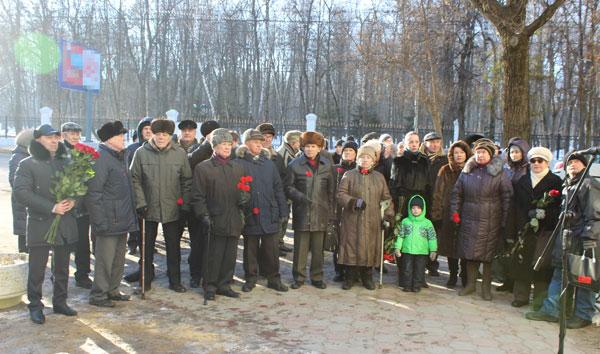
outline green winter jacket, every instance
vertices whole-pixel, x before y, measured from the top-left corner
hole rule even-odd
[[[432,252],[437,252],[437,242],[436,233],[432,223],[425,217],[426,213],[426,204],[424,198],[419,195],[415,195],[408,202],[408,216],[402,220],[401,224],[396,226],[395,231],[396,238],[395,249],[400,249],[402,253],[417,255],[428,255]],[[420,198],[424,205],[422,213],[416,217],[412,215],[410,208],[411,201],[415,198]]]

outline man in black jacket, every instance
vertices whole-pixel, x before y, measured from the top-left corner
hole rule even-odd
[[[243,133],[244,145],[237,149],[237,162],[244,167],[245,175],[252,177],[251,188],[251,198],[249,207],[250,213],[246,216],[244,228],[242,232],[244,239],[244,266],[246,282],[242,288],[243,292],[249,292],[255,287],[258,276],[258,266],[260,257],[261,273],[268,279],[268,287],[280,291],[287,291],[288,287],[281,283],[279,269],[278,237],[280,230],[281,220],[287,220],[289,213],[281,179],[275,165],[271,159],[271,153],[263,145],[265,138],[259,130],[249,129]]]
[[[195,167],[193,177],[193,206],[195,214],[207,232],[207,251],[204,255],[207,259],[207,266],[204,270],[204,296],[206,300],[215,300],[215,294],[236,298],[241,295],[230,288],[235,268],[237,253],[237,245],[243,226],[243,221],[240,209],[244,208],[243,194],[237,186],[244,173],[244,168],[238,163],[231,160],[232,140],[231,134],[224,127],[214,130],[211,141],[214,152],[211,158],[200,163]]]
[[[134,197],[131,176],[128,168],[124,135],[126,131],[120,121],[105,123],[96,133],[102,142],[99,146],[100,156],[94,165],[95,175],[89,182],[86,204],[90,217],[92,232],[96,239],[95,256],[95,273],[93,285],[89,299],[91,305],[106,307],[114,307],[113,301],[129,301],[129,295],[125,295],[119,292],[119,286],[124,269],[127,234],[138,230],[138,222],[135,213]]]
[[[200,130],[204,140],[201,144],[198,145],[196,149],[188,153],[188,157],[191,169],[194,171],[196,165],[210,158],[213,154],[213,149],[211,144],[212,136],[212,132],[220,127],[219,123],[213,120],[209,120],[202,123],[200,127]]]
[[[91,289],[92,285],[89,275],[91,271],[90,264],[90,227],[89,216],[84,205],[80,204],[75,210],[78,230],[78,240],[75,251],[75,258],[76,270],[75,274],[76,286],[87,289]],[[61,125],[61,133],[64,144],[68,150],[72,150],[76,144],[80,143],[82,130],[81,126],[73,122],[67,122]]]
[[[27,293],[29,302],[30,318],[34,323],[42,324],[46,321],[43,312],[42,289],[49,253],[52,248],[53,255],[53,296],[52,300],[54,312],[69,316],[74,316],[78,313],[66,304],[68,283],[70,253],[77,240],[77,225],[73,212],[75,201],[71,199],[66,199],[57,203],[51,192],[51,182],[56,173],[62,171],[69,161],[67,149],[60,141],[60,133],[49,125],[45,124],[37,128],[34,132],[34,138],[29,149],[31,156],[21,161],[16,173],[14,184],[14,191],[17,201],[27,207],[27,226],[26,235],[29,252],[29,268],[27,288]],[[49,244],[45,239],[45,235],[49,230],[57,214],[62,216],[58,228],[54,245]]]

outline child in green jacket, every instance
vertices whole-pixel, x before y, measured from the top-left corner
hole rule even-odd
[[[395,233],[397,237],[395,244],[395,256],[401,258],[402,266],[402,271],[400,284],[405,292],[419,292],[425,284],[425,268],[427,261],[427,257],[433,260],[436,256],[437,248],[437,242],[435,230],[431,221],[426,218],[426,204],[424,198],[419,195],[415,195],[409,200],[408,205],[409,214],[400,224],[396,226]]]

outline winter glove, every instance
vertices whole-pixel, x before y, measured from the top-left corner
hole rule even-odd
[[[366,203],[362,198],[358,198],[355,203],[354,208],[357,210],[365,210],[366,208]]]
[[[397,258],[400,258],[402,255],[401,250],[399,249],[395,249],[394,253]]]
[[[594,240],[584,240],[583,243],[583,248],[584,252],[589,250],[591,249],[595,249],[597,246],[597,242]]]
[[[437,253],[435,252],[430,252],[429,257],[432,262],[436,259],[437,255]]]
[[[204,215],[200,217],[200,221],[203,227],[205,228],[209,228],[211,225],[211,220],[209,216],[208,215]]]
[[[147,212],[147,208],[145,207],[140,208],[136,209],[136,212],[139,218],[141,219],[145,218]]]
[[[461,223],[461,219],[459,214],[458,212],[454,212],[452,216],[452,222],[458,225],[459,224]]]
[[[545,211],[544,209],[537,208],[529,211],[528,214],[529,218],[535,218],[539,220],[543,220],[545,217],[546,216]]]

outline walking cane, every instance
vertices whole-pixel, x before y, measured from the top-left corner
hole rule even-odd
[[[141,237],[141,251],[140,249],[141,261],[140,265],[141,267],[140,283],[141,289],[141,299],[145,299],[145,224],[144,219],[141,219],[140,227]]]
[[[384,253],[384,245],[385,233],[386,229],[382,227],[381,242],[380,267],[379,272],[380,272],[379,279],[379,289],[381,289],[383,285],[383,273],[384,261],[383,257]],[[385,211],[389,206],[390,204],[390,200],[386,200],[381,202],[380,203],[380,212],[381,220],[383,220]]]

